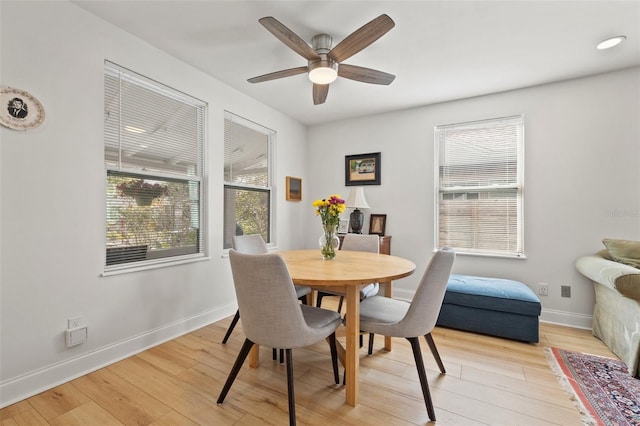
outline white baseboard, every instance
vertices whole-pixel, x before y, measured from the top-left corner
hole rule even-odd
[[[570,327],[584,329],[592,329],[592,315],[578,314],[570,312],[547,309],[543,308],[540,317],[541,322],[557,324]],[[394,288],[394,298],[410,301],[413,297],[414,291],[398,288]]]
[[[542,322],[562,325],[574,328],[587,329],[592,329],[592,315],[580,314],[569,312],[546,309],[542,309],[540,320]]]
[[[126,358],[219,320],[235,313],[238,305],[230,305],[197,314],[191,317],[182,319],[107,346],[85,353],[2,382],[0,386],[0,409],[42,392],[92,372]]]

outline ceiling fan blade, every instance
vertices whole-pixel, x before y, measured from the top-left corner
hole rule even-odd
[[[352,33],[344,39],[329,52],[328,56],[337,62],[341,63],[343,61],[354,55],[374,42],[395,26],[394,22],[387,14],[382,14]]]
[[[273,17],[264,17],[258,20],[261,24],[277,38],[290,48],[303,57],[308,60],[312,60],[320,58],[316,52],[302,39],[292,31]]]
[[[385,85],[391,84],[395,80],[395,75],[376,70],[347,64],[340,64],[338,70],[338,75],[345,78],[366,83]]]
[[[292,76],[308,72],[308,66],[301,66],[303,67],[298,67],[279,71],[266,74],[248,79],[247,81],[251,83],[256,83],[268,81],[281,78]]]
[[[326,100],[329,88],[329,84],[313,84],[313,99],[314,105],[318,105],[324,103]]]

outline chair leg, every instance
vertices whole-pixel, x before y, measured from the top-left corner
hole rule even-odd
[[[336,343],[336,337],[334,332],[329,336],[329,340],[331,356],[335,383],[338,384],[340,383],[339,377],[338,366],[338,361]]]
[[[274,361],[278,359],[278,349],[274,348],[272,348],[272,358]],[[285,350],[281,349],[279,351],[280,358],[280,362],[281,364],[284,363],[284,351]]]
[[[339,302],[338,306],[337,311],[338,312],[340,313],[342,309],[344,298],[344,296],[340,296]]]
[[[294,386],[293,364],[292,357],[292,349],[285,349],[286,356],[287,378],[288,394],[289,416],[290,425],[292,426],[296,425],[295,405]]]
[[[240,317],[240,315],[239,310],[237,310],[231,323],[223,339],[222,344],[226,344],[226,343],[237,323]]]
[[[304,295],[299,298],[299,299],[302,303],[306,305],[308,300],[307,297],[307,295]]]
[[[427,343],[429,347],[442,374],[445,374],[446,372],[445,368],[441,359],[438,351],[432,336],[430,332],[424,336]]]
[[[253,342],[246,338],[245,340],[224,386],[221,392],[217,401],[218,404],[222,404],[235,379],[254,344]]]
[[[374,342],[374,333],[370,333],[369,336],[368,353],[368,355],[372,355]]]
[[[421,384],[423,395],[429,418],[432,421],[436,421],[435,413],[432,400],[430,393],[421,352],[419,340],[417,337],[406,338],[411,344],[416,365],[416,366]]]

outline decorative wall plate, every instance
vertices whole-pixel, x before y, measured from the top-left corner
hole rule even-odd
[[[44,121],[45,115],[44,109],[40,102],[33,96],[25,91],[8,87],[4,87],[0,89],[0,124],[12,129],[21,130],[25,130],[39,126]]]

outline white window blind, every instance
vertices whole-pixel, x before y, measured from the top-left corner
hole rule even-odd
[[[224,139],[225,143],[224,174],[224,230],[223,249],[231,248],[231,240],[234,235],[253,234],[260,234],[268,244],[273,243],[271,236],[272,232],[272,155],[276,132],[236,115],[226,112],[225,117]]]
[[[136,266],[159,264],[185,257],[202,256],[205,248],[203,218],[203,186],[205,166],[204,152],[206,103],[107,61],[105,67],[104,155],[106,171],[106,271]]]
[[[520,115],[504,118],[435,127],[437,153],[438,187],[437,210],[437,247],[449,246],[462,253],[488,254],[520,257],[524,256],[523,232],[524,118]]]

